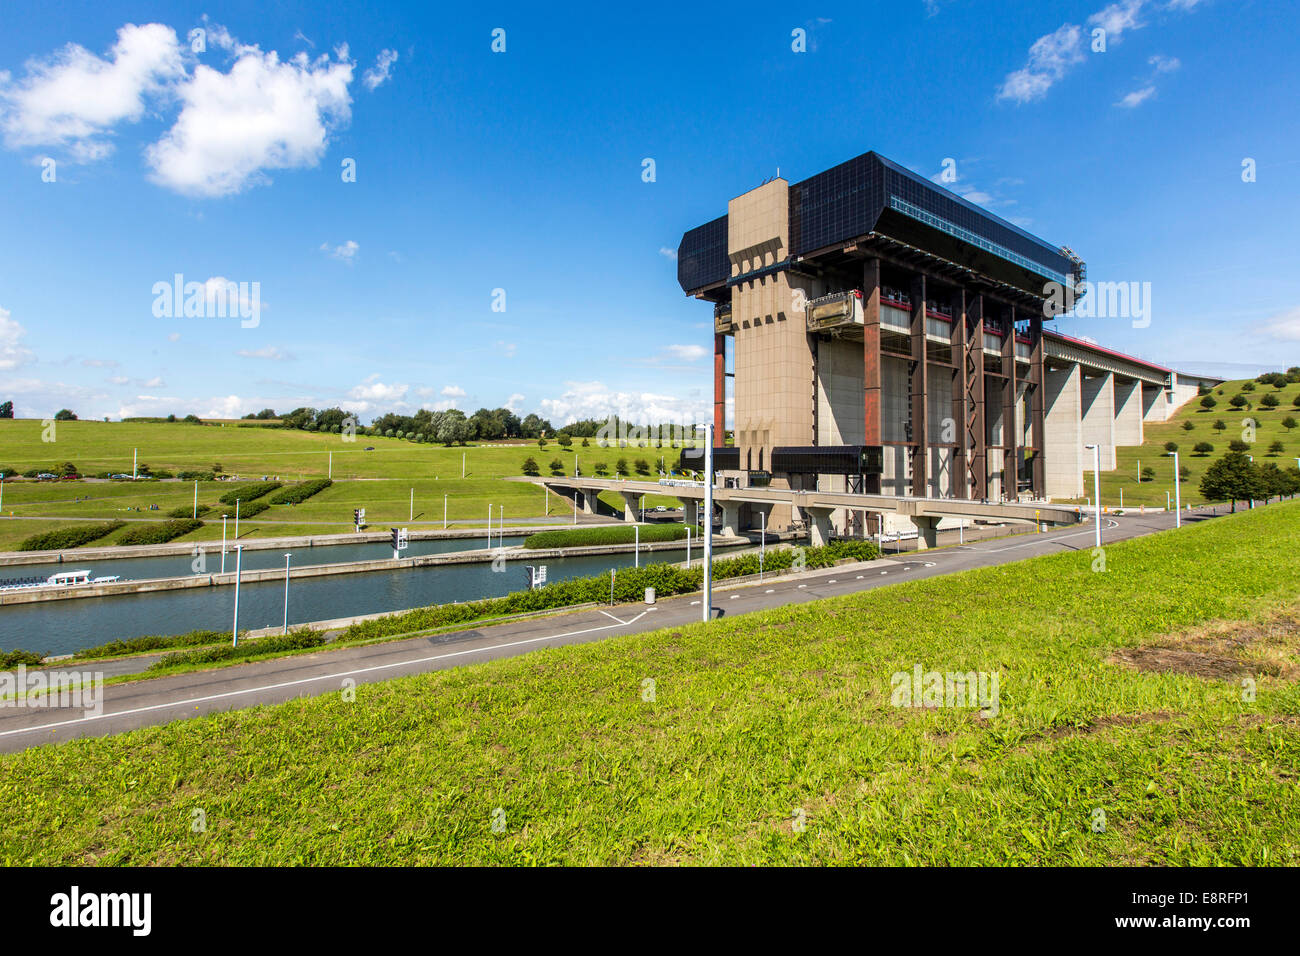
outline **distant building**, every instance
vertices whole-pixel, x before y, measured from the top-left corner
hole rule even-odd
[[[727,214],[684,234],[678,250],[678,279],[684,292],[714,304],[714,424],[723,435],[729,378],[734,398],[734,448],[719,456],[731,482],[780,488],[998,500],[1082,496],[1086,444],[1101,444],[1104,468],[1114,468],[1115,446],[1141,444],[1144,421],[1162,421],[1210,378],[1185,378],[1166,368],[1043,328],[1060,310],[1062,301],[1083,291],[1084,262],[871,151],[799,183],[774,179],[728,202]],[[791,519],[788,509],[771,515],[774,528]]]

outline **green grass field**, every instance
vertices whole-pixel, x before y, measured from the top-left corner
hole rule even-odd
[[[338,693],[0,757],[0,859],[12,864],[958,864],[1295,864],[1300,846],[1300,659],[1300,569],[1292,545],[1300,536],[1300,504],[1285,503],[1109,546],[1104,574],[1086,549],[854,595],[359,687],[353,701]],[[892,674],[923,670],[997,673],[1000,684],[996,717],[960,707],[892,706]],[[198,809],[206,829],[191,829]]]
[[[531,456],[548,475],[551,459],[559,458],[572,475],[575,456],[585,475],[598,463],[644,458],[656,467],[659,453],[674,458],[677,450],[583,448],[577,443],[567,452],[551,441],[546,447],[489,445],[451,448],[362,435],[347,443],[340,436],[281,429],[175,423],[58,422],[55,443],[42,442],[42,423],[32,420],[0,421],[0,467],[55,469],[67,460],[84,473],[131,472],[133,449],[139,449],[139,462],[167,471],[206,470],[219,463],[224,473],[255,481],[267,476],[287,483],[328,476],[332,454],[335,485],[298,506],[276,505],[240,527],[241,538],[336,533],[352,530],[352,509],[364,506],[372,528],[408,523],[411,489],[415,489],[416,521],[442,524],[445,494],[448,521],[487,526],[489,504],[496,522],[503,506],[507,523],[571,512],[572,504],[533,485],[501,479],[521,475],[523,462]],[[193,503],[193,482],[22,482],[5,482],[0,537],[0,550],[12,550],[23,538],[84,519],[165,519],[167,511]],[[198,502],[214,507],[204,528],[180,540],[220,540],[222,511],[234,512],[216,500],[235,486],[228,482],[202,482]],[[676,499],[651,495],[646,504],[676,506]],[[93,544],[113,545],[121,532]]]
[[[1180,408],[1168,422],[1144,425],[1144,445],[1116,448],[1117,469],[1112,472],[1103,470],[1101,477],[1103,505],[1118,507],[1122,488],[1124,506],[1166,507],[1166,493],[1173,494],[1173,460],[1163,447],[1169,440],[1178,444],[1179,464],[1190,469],[1190,478],[1181,485],[1182,503],[1200,504],[1205,502],[1199,491],[1200,479],[1211,464],[1227,452],[1230,440],[1243,438],[1242,420],[1250,416],[1259,422],[1251,452],[1257,464],[1276,463],[1281,469],[1296,465],[1300,452],[1300,427],[1287,429],[1280,423],[1289,416],[1300,422],[1300,409],[1291,404],[1300,390],[1300,384],[1292,383],[1279,390],[1269,385],[1255,383],[1255,392],[1242,392],[1243,380],[1226,383],[1212,393],[1219,404],[1212,410],[1201,409],[1198,397]],[[1240,392],[1250,401],[1252,408],[1238,411],[1228,405],[1229,400]],[[1266,393],[1275,395],[1281,404],[1275,409],[1262,408],[1258,402]],[[1199,441],[1214,445],[1214,452],[1204,456],[1194,454],[1193,448]],[[1155,480],[1138,482],[1140,467],[1155,467]],[[1093,471],[1085,471],[1085,487],[1090,496],[1093,488]],[[1268,450],[1274,441],[1282,441],[1283,451],[1275,456]],[[1221,419],[1227,427],[1221,431],[1214,430],[1213,423]],[[1187,421],[1193,422],[1193,430],[1185,431],[1182,424]]]

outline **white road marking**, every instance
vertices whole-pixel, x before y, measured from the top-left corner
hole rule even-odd
[[[176,701],[11,730],[0,731],[0,737],[54,729],[65,726],[166,709],[324,681],[336,681],[342,678],[399,667],[421,664],[494,650],[515,647],[607,630],[633,623],[646,613],[645,612],[630,621],[476,648],[462,650],[323,675]]]

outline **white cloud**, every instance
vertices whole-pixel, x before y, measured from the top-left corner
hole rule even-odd
[[[384,403],[399,402],[404,399],[409,390],[409,386],[405,384],[385,384],[379,381],[379,374],[368,377],[363,383],[352,388],[349,392],[349,397],[359,402],[368,403]]]
[[[109,138],[118,123],[140,121],[146,110],[146,99],[164,92],[168,86],[186,75],[175,31],[159,23],[142,25],[126,24],[118,30],[117,41],[104,59],[73,43],[45,59],[32,59],[26,63],[26,75],[18,84],[0,83],[0,101],[3,105],[3,127],[7,145],[16,148],[39,145],[66,148],[75,161],[89,162],[105,157],[114,150]]]
[[[294,360],[294,356],[290,353],[283,351],[277,347],[272,346],[268,346],[263,348],[254,350],[242,349],[237,351],[237,355],[241,357],[271,360],[274,361],[290,361]]]
[[[373,91],[389,79],[392,66],[399,59],[396,51],[389,49],[383,49],[379,54],[373,67],[365,71],[362,80],[368,90]]]
[[[647,392],[612,392],[601,381],[588,382],[568,382],[566,391],[558,398],[541,400],[539,412],[542,416],[557,424],[565,424],[584,418],[604,419],[615,414],[632,422],[659,423],[688,423],[704,421],[706,415],[711,414],[711,404],[703,398],[687,399]]]
[[[1155,86],[1149,86],[1130,92],[1114,105],[1124,108],[1135,108],[1151,97],[1156,91]]]
[[[1264,335],[1274,339],[1289,342],[1300,342],[1300,307],[1295,307],[1277,314],[1268,319],[1260,326],[1258,331]]]
[[[167,387],[165,381],[160,377],[154,377],[142,383],[142,387],[152,389],[163,388]]]
[[[333,258],[334,258],[352,265],[356,254],[359,250],[359,244],[352,240],[348,240],[340,245],[331,247],[328,243],[322,243],[320,250],[325,252]]]
[[[674,344],[666,347],[664,351],[679,360],[689,362],[699,361],[709,353],[703,346],[691,344],[684,345]]]
[[[1054,84],[1062,78],[1069,69],[1084,60],[1081,28],[1074,24],[1064,24],[1053,33],[1041,37],[1031,46],[1027,66],[1007,76],[998,95],[998,99],[1009,99],[1022,103],[1042,99]]]
[[[1031,46],[1028,64],[1022,69],[1007,75],[997,97],[1023,103],[1042,99],[1056,82],[1063,78],[1069,70],[1086,58],[1083,29],[1077,25],[1066,23],[1054,33],[1041,37]],[[1148,0],[1117,0],[1088,17],[1087,25],[1104,30],[1107,47],[1120,43],[1125,33],[1142,29],[1147,25],[1142,19],[1143,11],[1157,5]],[[1158,55],[1150,58],[1149,63],[1160,73],[1176,71],[1182,64],[1175,58]],[[1170,0],[1162,9],[1179,12],[1193,11],[1201,0]],[[1138,105],[1121,101],[1120,105]]]
[[[517,344],[499,340],[495,344],[495,346],[502,356],[508,358],[514,357],[517,350]]]
[[[678,257],[678,254],[676,250],[666,247],[660,247],[659,252],[660,255],[673,261],[677,261]]]
[[[181,338],[181,334],[176,332],[172,332],[174,333],[169,333],[167,337],[170,342],[179,342]]]
[[[256,46],[233,44],[236,59],[227,74],[198,63],[190,80],[176,89],[183,108],[171,129],[145,152],[155,182],[186,195],[209,197],[229,195],[269,181],[264,170],[314,167],[320,162],[332,132],[351,121],[349,86],[355,69],[344,46],[338,49],[334,60],[326,53],[312,60],[303,52],[282,63],[275,51],[264,53]]]
[[[468,394],[462,388],[452,385],[448,385],[441,390],[440,394],[445,397],[462,398]]]
[[[512,393],[502,407],[517,415],[521,410],[525,396],[520,393]]]
[[[82,367],[99,368],[115,368],[119,366],[118,362],[112,360],[100,359],[94,359],[86,358],[81,363]]]
[[[1108,44],[1120,42],[1125,32],[1142,28],[1145,24],[1138,21],[1146,0],[1121,0],[1121,2],[1112,3],[1088,18],[1088,23],[1106,31],[1106,39]]]
[[[9,370],[25,363],[32,358],[33,353],[20,344],[26,334],[26,330],[17,321],[12,319],[9,310],[0,308],[0,369]]]
[[[111,384],[120,386],[127,384],[130,380],[128,377],[119,375],[110,377],[106,380]]]
[[[426,410],[438,412],[439,411],[446,411],[453,408],[458,408],[459,404],[458,399],[451,399],[432,403],[426,403],[420,407]]]

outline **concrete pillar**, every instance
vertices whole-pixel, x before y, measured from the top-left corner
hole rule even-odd
[[[739,515],[741,503],[732,501],[717,501],[717,507],[722,511],[722,526],[720,532],[723,536],[736,536],[739,531]]]
[[[678,500],[682,507],[683,513],[683,520],[686,525],[700,525],[702,518],[702,503],[698,499],[688,498],[679,498]]]
[[[1097,444],[1101,446],[1101,467],[1103,471],[1115,469],[1114,408],[1114,377],[1112,373],[1104,373],[1091,378],[1085,376],[1081,382],[1082,416],[1081,421],[1082,445]],[[1094,460],[1092,452],[1084,451],[1084,467],[1090,471]]]
[[[920,515],[910,518],[918,530],[917,550],[924,550],[935,547],[937,543],[937,527],[940,519],[935,516]]]
[[[1168,417],[1168,401],[1166,391],[1163,386],[1147,384],[1143,386],[1143,420],[1149,422],[1164,422]]]
[[[638,522],[638,512],[640,509],[640,503],[644,497],[642,493],[636,492],[620,492],[624,502],[624,521],[634,523]]]
[[[766,528],[767,532],[772,532],[772,514],[776,503],[766,504],[750,502],[749,506],[750,510],[750,531]]]
[[[1083,478],[1083,447],[1081,425],[1081,371],[1078,363],[1071,363],[1067,368],[1047,370],[1045,377],[1045,466],[1046,494],[1050,497],[1077,498],[1085,496]]]
[[[829,544],[832,530],[832,516],[835,510],[831,508],[806,506],[802,509],[808,525],[811,546],[818,547]]]
[[[587,490],[581,492],[583,515],[598,515],[598,492]]]
[[[1143,444],[1143,407],[1142,384],[1139,380],[1116,380],[1114,393],[1115,417],[1114,439],[1117,446],[1137,446]]]

